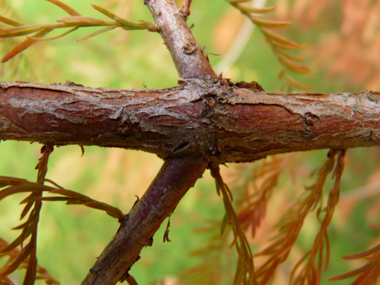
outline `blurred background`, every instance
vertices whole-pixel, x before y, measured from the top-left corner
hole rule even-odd
[[[293,25],[278,32],[295,42],[308,44],[302,49],[291,53],[305,58],[304,64],[313,71],[305,75],[292,75],[303,84],[308,85],[314,93],[359,92],[364,89],[380,91],[380,1],[360,0],[333,1],[323,0],[267,0],[265,6],[277,5],[277,9],[269,15],[268,19],[291,20]],[[0,65],[0,81],[25,81],[48,83],[72,81],[85,86],[127,88],[159,88],[177,85],[177,74],[167,50],[158,34],[141,31],[126,31],[118,29],[79,43],[74,40],[96,30],[90,28],[79,30],[58,40],[38,43],[6,63]],[[199,44],[203,46],[217,72],[234,81],[257,81],[267,91],[281,91],[283,81],[277,78],[281,67],[259,30],[247,28],[246,18],[224,0],[194,0],[188,22]],[[162,161],[151,154],[127,150],[86,147],[82,158],[80,146],[57,147],[50,159],[47,177],[62,186],[118,207],[126,214],[136,200],[135,195],[141,197],[160,168]],[[42,210],[38,239],[38,262],[63,284],[79,284],[118,228],[117,221],[98,211],[79,206],[68,206],[59,202],[45,202]],[[343,176],[341,200],[330,227],[331,250],[330,267],[323,276],[323,280],[361,266],[361,262],[341,260],[341,256],[360,252],[379,242],[380,232],[379,228],[366,228],[368,224],[379,223],[380,188],[379,148],[348,150],[345,171]],[[179,273],[199,263],[203,257],[190,257],[189,253],[207,244],[212,231],[201,233],[197,230],[223,218],[224,212],[222,199],[216,195],[214,182],[207,172],[187,194],[171,216],[170,243],[162,243],[166,222],[155,236],[153,247],[144,249],[139,260],[130,272],[140,284],[154,284],[163,280],[165,284],[179,284]],[[252,244],[254,251],[261,248],[276,231],[272,229],[297,195],[316,180],[315,172],[325,163],[327,150],[293,154],[280,177],[261,228]],[[37,173],[34,169],[40,155],[41,145],[24,142],[1,141],[0,146],[0,175],[17,177],[35,181]],[[0,0],[0,14],[26,24],[51,22],[66,15],[61,9],[44,0]],[[93,0],[89,1],[61,0],[84,15],[104,19],[90,4],[99,5],[132,22],[142,20],[153,21],[142,0]],[[307,220],[288,261],[280,266],[274,284],[287,284],[292,267],[310,247],[319,226],[314,213]],[[0,236],[10,242],[20,233],[10,229],[20,224],[18,220],[22,208],[18,204],[23,195],[6,198],[0,202]],[[263,161],[253,163],[222,166],[222,173],[233,194],[260,169]],[[234,251],[227,249],[220,252],[227,270],[218,273],[224,280],[214,284],[229,284],[235,266],[229,266]],[[17,38],[0,42],[1,57],[23,39]],[[326,195],[333,183],[329,180],[325,187]],[[16,284],[22,283],[17,273],[14,278]],[[333,284],[349,284],[347,280]],[[180,8],[183,1],[177,1]]]

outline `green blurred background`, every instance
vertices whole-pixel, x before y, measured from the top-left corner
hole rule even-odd
[[[177,85],[177,74],[167,50],[158,34],[138,31],[115,30],[79,43],[73,41],[95,30],[87,27],[56,41],[38,43],[0,67],[0,81],[27,81],[46,83],[72,81],[85,86],[127,88],[157,88]],[[293,54],[306,57],[304,64],[312,69],[312,74],[293,76],[302,83],[310,86],[313,92],[358,92],[365,88],[378,90],[379,63],[366,56],[373,48],[370,36],[356,39],[358,26],[350,31],[347,13],[338,2],[315,6],[316,1],[293,1],[279,0],[277,10],[269,18],[293,20],[294,24],[280,33],[297,42],[308,43],[307,47]],[[55,149],[51,157],[47,177],[64,187],[114,205],[127,214],[137,196],[141,197],[163,162],[153,155],[129,150],[86,147],[83,158],[79,146],[68,146]],[[98,211],[79,206],[67,206],[59,202],[45,202],[42,212],[38,237],[38,262],[63,284],[79,284],[118,228],[117,221]],[[348,150],[347,164],[342,183],[342,198],[329,232],[331,240],[331,264],[323,279],[357,268],[362,263],[343,261],[340,256],[366,250],[379,236],[379,228],[368,229],[366,225],[378,222],[380,171],[377,163],[380,153],[377,148]],[[177,274],[202,260],[188,256],[189,252],[205,245],[207,236],[193,231],[208,224],[208,220],[221,220],[224,213],[221,197],[217,197],[210,174],[206,172],[180,203],[171,218],[170,243],[162,243],[166,223],[155,236],[153,247],[144,249],[138,262],[133,266],[131,273],[141,285],[165,279],[166,284],[178,284]],[[188,23],[194,25],[193,32],[200,45],[208,52],[221,55],[208,55],[216,70],[235,81],[257,81],[268,91],[279,91],[283,83],[278,77],[280,65],[258,30],[245,34],[249,41],[236,56],[237,60],[222,70],[218,68],[244,25],[244,17],[224,0],[194,0]],[[327,150],[295,154],[289,169],[281,176],[266,218],[263,222],[264,233],[272,233],[269,229],[290,205],[291,199],[302,192],[303,187],[311,184],[316,176],[309,176],[325,162]],[[0,175],[17,177],[35,181],[37,173],[34,168],[40,155],[41,145],[24,142],[0,142]],[[49,23],[66,15],[63,11],[45,0],[0,0],[0,14],[23,23]],[[129,20],[153,21],[142,0],[119,1],[115,0],[104,1],[98,0],[87,1],[63,0],[83,15],[104,19],[90,4],[97,4]],[[311,214],[287,263],[281,266],[274,284],[287,284],[290,268],[310,246],[318,228],[315,215]],[[23,195],[6,198],[0,202],[0,236],[10,241],[20,233],[10,229],[19,224],[18,218],[22,209],[18,204]],[[249,179],[254,169],[260,169],[261,161],[252,164],[230,165],[221,169],[233,192],[233,181]],[[21,39],[13,39],[0,42],[1,58]],[[14,275],[15,284],[21,284],[20,276]],[[330,180],[326,187],[326,194],[332,185]],[[258,242],[252,249],[262,248]],[[230,284],[227,276],[222,284]],[[268,1],[267,6],[273,5],[276,1]],[[347,280],[333,284],[348,284]],[[332,283],[323,280],[322,284]]]

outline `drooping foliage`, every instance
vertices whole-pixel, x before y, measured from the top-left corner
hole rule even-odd
[[[273,31],[273,29],[284,27],[291,25],[291,22],[287,21],[278,21],[263,19],[262,15],[269,12],[274,11],[277,7],[262,8],[258,8],[245,5],[243,4],[251,1],[241,0],[227,0],[230,4],[251,20],[259,29],[265,37],[267,42],[278,59],[283,68],[279,74],[279,78],[284,78],[286,83],[285,89],[290,91],[292,86],[304,90],[309,90],[311,88],[295,80],[287,71],[291,71],[295,73],[304,74],[310,72],[310,69],[298,63],[304,61],[303,57],[294,56],[284,51],[299,49],[306,45],[296,43],[288,39]]]
[[[46,270],[37,263],[37,240],[38,224],[43,201],[66,201],[66,205],[83,205],[92,208],[104,211],[110,216],[122,221],[125,217],[120,210],[105,203],[99,202],[77,192],[64,189],[52,181],[45,178],[48,168],[48,159],[54,148],[49,145],[44,145],[41,150],[42,155],[36,167],[38,171],[36,183],[22,179],[0,176],[0,202],[9,196],[21,193],[31,193],[19,203],[26,204],[20,216],[20,220],[27,219],[20,225],[12,229],[15,230],[22,230],[21,234],[12,242],[9,244],[4,240],[0,238],[0,258],[9,257],[0,270],[0,280],[6,284],[15,284],[7,277],[16,270],[26,268],[25,278],[23,284],[34,284],[34,281],[38,279],[45,280],[46,284],[60,284]],[[44,192],[63,195],[56,197],[42,197]],[[51,183],[54,187],[44,185],[45,182]]]
[[[183,276],[184,282],[194,284],[205,282],[209,284],[218,284],[222,281],[220,273],[227,267],[221,262],[224,251],[231,255],[230,247],[236,250],[233,284],[269,284],[281,264],[286,262],[307,218],[311,212],[315,212],[320,225],[311,247],[296,263],[289,277],[289,284],[319,284],[323,272],[329,264],[330,251],[328,229],[339,199],[340,184],[344,167],[345,150],[330,150],[326,161],[319,171],[315,184],[305,189],[301,196],[296,198],[284,214],[276,227],[277,233],[268,246],[261,250],[252,247],[254,238],[268,210],[268,204],[284,171],[291,165],[292,155],[272,158],[263,162],[260,168],[251,173],[251,179],[244,181],[240,192],[228,188],[220,173],[219,166],[210,166],[211,173],[216,183],[217,194],[222,197],[225,213],[221,221],[212,221],[210,227],[204,227],[198,231],[211,234],[204,248],[192,253],[206,258],[202,263],[185,272]],[[78,204],[101,210],[120,221],[126,217],[119,209],[81,194],[66,189],[45,178],[49,156],[53,150],[53,146],[44,146],[41,151],[42,156],[37,166],[38,176],[36,183],[13,177],[0,177],[0,200],[20,192],[31,193],[20,202],[26,205],[19,220],[27,220],[13,229],[21,230],[19,237],[10,243],[0,239],[0,257],[9,258],[0,270],[0,280],[6,284],[12,284],[9,275],[16,270],[26,268],[24,284],[32,284],[37,279],[45,280],[46,284],[60,284],[44,268],[37,264],[37,249],[36,244],[39,216],[43,201],[64,201],[68,204]],[[58,19],[56,24],[24,25],[1,15],[0,21],[10,27],[0,29],[0,37],[13,37],[26,35],[27,39],[7,53],[2,61],[5,62],[37,42],[58,39],[82,27],[90,26],[103,28],[76,41],[84,40],[119,27],[125,30],[145,30],[157,32],[156,26],[144,21],[133,23],[119,17],[106,9],[93,5],[95,9],[113,21],[106,21],[84,16],[69,6],[57,0],[48,0],[68,13],[70,17]],[[303,74],[310,70],[299,64],[303,59],[292,55],[284,51],[304,47],[276,33],[272,29],[288,26],[290,22],[263,19],[262,14],[273,11],[275,7],[267,8],[255,8],[244,5],[246,0],[226,0],[235,8],[250,19],[261,31],[283,68],[279,76],[286,79],[286,89],[294,88],[309,89],[289,75],[288,71]],[[366,252],[342,257],[346,259],[366,259],[366,264],[358,269],[329,279],[340,280],[356,276],[355,284],[375,284],[379,277],[380,256],[378,244]],[[325,183],[330,174],[335,181],[325,200]],[[48,33],[57,28],[65,28],[69,30],[55,37],[45,38]],[[168,235],[169,223],[163,240],[169,241]],[[62,196],[41,196],[45,192]],[[259,180],[261,185],[250,186]],[[191,1],[186,1],[188,10]],[[46,181],[54,186],[45,186]],[[135,282],[131,276],[130,285]],[[232,198],[240,195],[239,200]]]

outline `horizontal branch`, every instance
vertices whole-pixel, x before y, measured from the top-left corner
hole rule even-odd
[[[337,149],[380,145],[380,110],[378,102],[380,93],[367,91],[357,94],[348,93],[326,94],[286,94],[261,92],[218,82],[197,80],[185,80],[177,87],[162,89],[132,89],[124,90],[105,88],[88,88],[70,83],[63,85],[59,84],[43,85],[30,83],[10,82],[0,83],[0,140],[15,140],[34,141],[56,145],[78,144],[135,149],[154,153],[164,159],[175,156],[208,155],[217,163],[253,161],[273,154],[329,148]]]

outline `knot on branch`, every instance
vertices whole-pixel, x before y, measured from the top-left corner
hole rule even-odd
[[[190,55],[194,53],[197,49],[197,45],[195,43],[191,42],[190,43],[186,43],[183,47],[183,51],[185,54]]]

